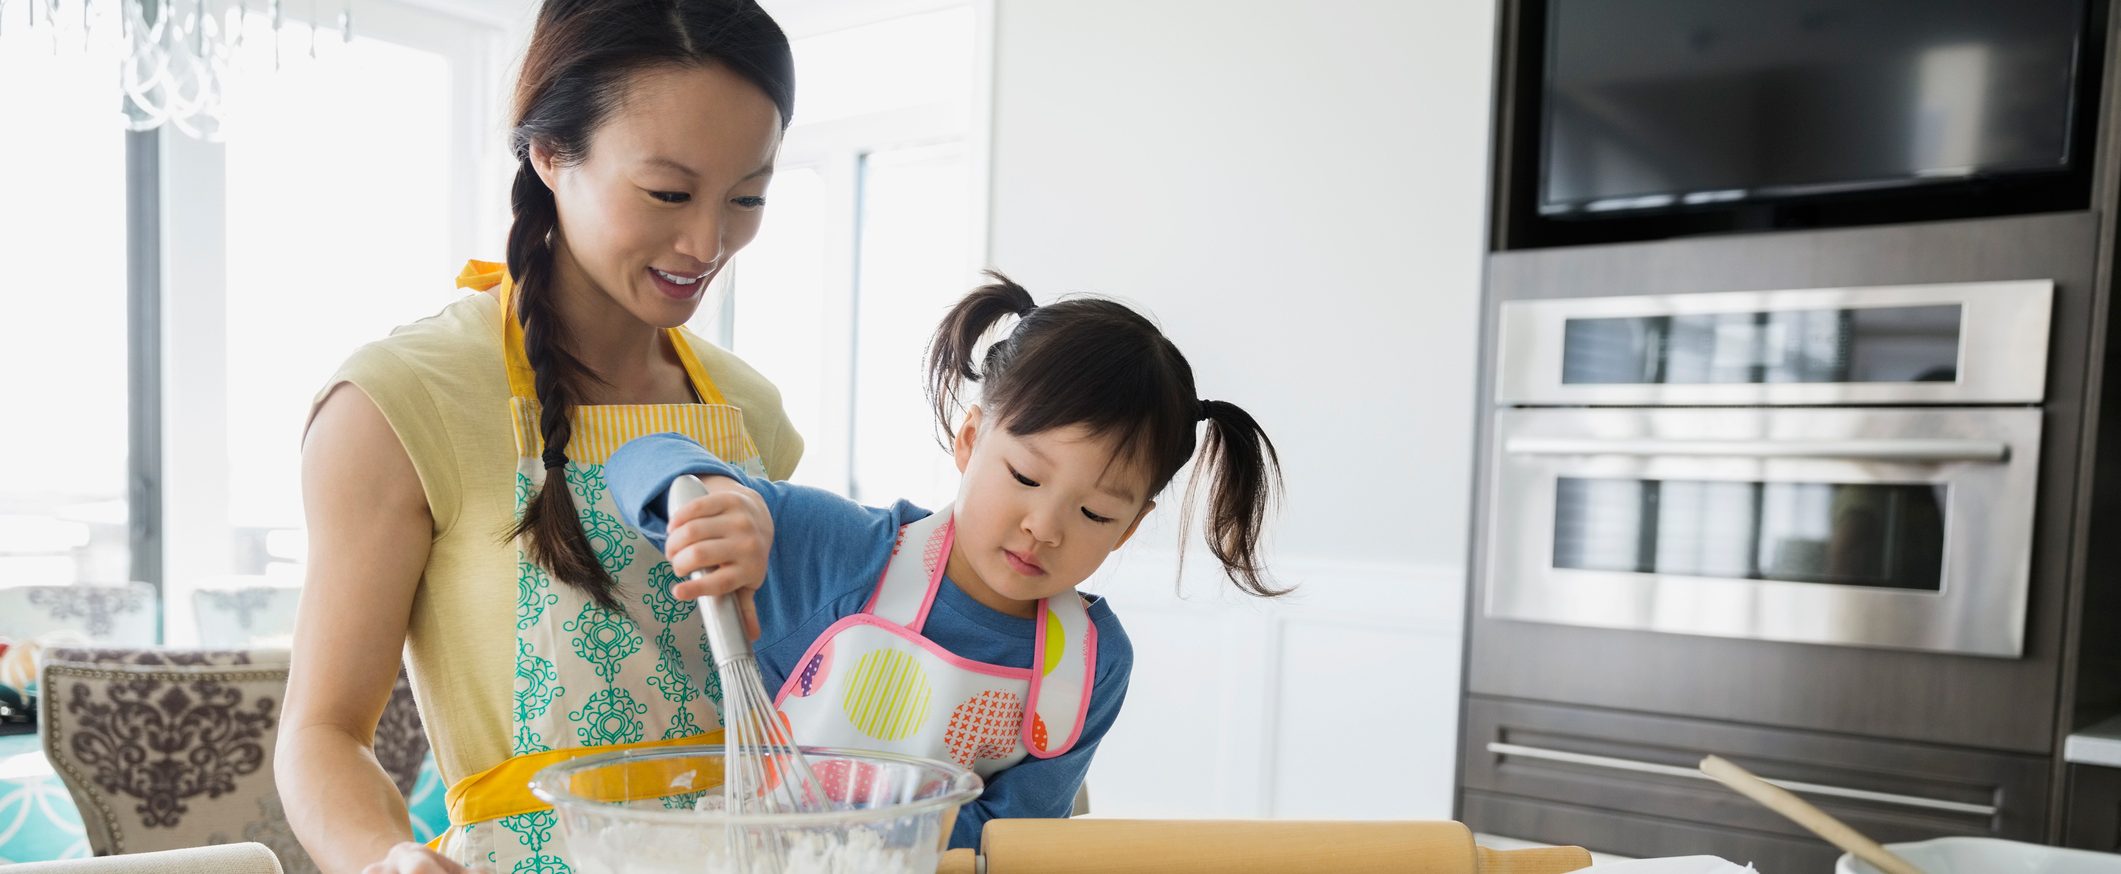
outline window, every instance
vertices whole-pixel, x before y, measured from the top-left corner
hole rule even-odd
[[[355,348],[445,307],[459,295],[451,283],[464,258],[479,255],[481,201],[501,196],[485,184],[477,156],[498,149],[484,95],[498,30],[411,7],[372,1],[361,6],[351,41],[329,26],[316,34],[314,59],[308,27],[290,21],[281,34],[276,70],[269,19],[250,17],[245,61],[228,81],[225,147],[171,139],[164,161],[169,187],[189,186],[185,228],[167,228],[165,372],[165,630],[170,643],[190,643],[192,592],[202,587],[266,584],[300,585],[306,551],[300,477],[300,444],[310,400]]]
[[[226,440],[228,464],[228,520],[237,553],[236,572],[253,573],[301,556],[268,549],[267,533],[303,526],[298,472],[301,430],[313,395],[351,351],[401,325],[431,314],[454,299],[450,280],[465,253],[451,249],[450,59],[433,52],[359,34],[324,61],[291,58],[280,71],[239,77],[229,84],[232,118],[227,129]]]
[[[794,125],[787,134],[761,234],[731,265],[727,333],[734,350],[779,386],[791,417],[806,439],[806,455],[794,478],[874,504],[905,498],[933,507],[951,498],[956,472],[937,442],[921,387],[924,343],[950,303],[977,283],[983,244],[978,236],[985,189],[978,181],[973,109],[979,79],[980,9],[959,5],[808,35],[789,17],[800,85]]]
[[[956,472],[952,459],[934,440],[937,427],[923,389],[925,345],[944,313],[971,286],[966,266],[970,241],[970,172],[962,142],[874,151],[863,158],[855,334],[854,409],[852,494],[871,504],[906,496],[935,507],[954,494]]]
[[[126,580],[130,574],[128,535],[127,271],[125,138],[109,55],[83,51],[73,38],[61,47],[47,28],[0,27],[0,82],[37,84],[0,89],[0,116],[36,123],[0,140],[0,240],[8,241],[0,272],[0,374],[5,374],[6,427],[0,429],[0,456],[11,460],[0,482],[0,586]]]

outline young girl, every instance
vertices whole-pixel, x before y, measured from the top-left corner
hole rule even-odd
[[[948,433],[965,382],[979,383],[979,402],[968,407],[949,444],[963,478],[954,504],[932,513],[902,501],[887,509],[860,506],[828,492],[751,477],[677,434],[638,438],[613,453],[605,471],[623,514],[653,542],[667,537],[675,599],[738,591],[754,597],[759,668],[801,743],[888,751],[956,761],[986,778],[984,795],[960,811],[951,843],[971,847],[990,817],[1065,817],[1101,740],[1117,715],[1127,688],[1132,648],[1108,600],[1074,590],[1135,532],[1172,476],[1196,455],[1196,433],[1204,428],[1200,468],[1212,482],[1206,539],[1233,583],[1253,595],[1278,595],[1257,555],[1264,512],[1280,481],[1273,447],[1251,417],[1232,403],[1199,400],[1186,359],[1148,320],[1114,301],[1074,299],[1039,307],[1025,290],[995,273],[993,279],[957,304],[934,336],[927,368],[938,424]],[[702,475],[710,494],[681,509],[669,526],[661,517],[669,481],[684,473]],[[976,341],[1008,316],[1022,317],[982,358],[973,354]],[[701,580],[676,581],[711,566]]]

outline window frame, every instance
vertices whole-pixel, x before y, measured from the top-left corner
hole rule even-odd
[[[824,272],[831,284],[824,292],[826,352],[822,434],[805,434],[806,448],[802,465],[807,475],[826,465],[826,475],[805,477],[852,496],[856,484],[854,427],[857,411],[857,344],[862,293],[859,267],[865,160],[873,153],[949,143],[963,143],[969,175],[967,263],[963,271],[968,280],[990,261],[991,162],[996,19],[995,0],[808,0],[765,3],[792,41],[919,14],[969,7],[974,18],[969,112],[954,115],[944,104],[924,104],[809,124],[798,121],[787,133],[776,163],[779,169],[812,168],[822,176],[827,192],[827,214],[832,232]],[[735,302],[743,290],[743,262],[740,256],[730,267],[729,288],[713,333],[725,348],[736,348],[741,329]]]
[[[231,543],[227,405],[227,246],[226,151],[224,145],[197,140],[166,125],[150,132],[128,134],[129,360],[129,523],[134,579],[153,584],[161,608],[163,644],[184,644],[194,639],[190,598],[180,596],[199,583],[237,572]],[[502,50],[511,34],[509,17],[462,3],[443,8],[393,0],[364,0],[352,11],[354,37],[379,39],[442,56],[451,68],[449,247],[470,257],[505,233],[506,211],[487,208],[503,201],[507,163],[498,139]],[[336,38],[337,6],[316,10],[324,37]],[[284,19],[299,26],[312,24],[307,10],[287,9]],[[307,41],[288,40],[282,50],[303,51]]]

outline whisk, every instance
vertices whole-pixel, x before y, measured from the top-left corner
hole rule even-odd
[[[699,597],[698,603],[724,696],[720,706],[724,728],[724,802],[729,813],[791,813],[829,810],[830,805],[821,783],[795,744],[790,726],[779,715],[765,689],[751,644],[743,630],[735,594]],[[667,518],[675,519],[678,508],[709,493],[698,477],[684,475],[672,482],[667,499]],[[692,575],[695,579],[708,571],[702,569]]]

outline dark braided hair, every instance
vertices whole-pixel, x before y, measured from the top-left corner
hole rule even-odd
[[[585,387],[602,379],[575,354],[567,326],[558,316],[553,285],[558,208],[553,194],[532,166],[532,146],[549,153],[558,164],[574,164],[585,158],[593,134],[619,106],[634,75],[653,69],[722,66],[755,85],[776,104],[784,129],[793,109],[793,60],[786,37],[776,23],[751,0],[549,0],[541,8],[514,95],[511,146],[518,165],[511,196],[513,219],[507,245],[507,268],[515,284],[516,312],[523,328],[526,355],[535,375],[546,480],[510,534],[524,539],[530,556],[560,579],[581,589],[606,608],[616,608],[615,585],[581,528],[573,497],[564,475],[573,412]]]
[[[1260,540],[1269,506],[1278,500],[1281,482],[1276,449],[1252,416],[1230,402],[1198,399],[1190,364],[1154,323],[1121,303],[1092,297],[1074,297],[1039,307],[1027,291],[997,271],[987,271],[992,282],[973,291],[954,306],[929,343],[927,391],[945,447],[957,411],[963,407],[967,383],[978,383],[984,420],[1020,437],[1079,424],[1098,437],[1115,437],[1120,457],[1142,463],[1150,473],[1149,496],[1157,495],[1196,453],[1196,430],[1205,422],[1199,461],[1187,488],[1180,528],[1190,531],[1195,489],[1204,472],[1211,479],[1205,539],[1232,582],[1249,594],[1272,597],[1290,590],[1275,587],[1260,557]],[[974,350],[983,336],[1009,316],[1021,317],[1012,330],[977,357]]]

